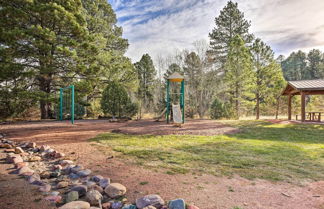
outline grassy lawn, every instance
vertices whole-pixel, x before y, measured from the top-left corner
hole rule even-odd
[[[171,135],[165,136],[159,136],[145,135],[139,136],[109,133],[99,135],[93,140],[101,144],[106,149],[121,153],[118,157],[125,157],[133,159],[140,164],[152,168],[166,168],[168,173],[184,173],[188,172],[195,173],[208,173],[216,175],[224,175],[229,176],[236,174],[249,179],[257,178],[273,180],[282,180],[290,182],[299,182],[302,180],[324,180],[324,125],[308,125],[274,124],[262,121],[224,121],[223,123],[237,127],[241,129],[241,133],[230,135],[206,136],[192,136],[188,135],[182,136]]]

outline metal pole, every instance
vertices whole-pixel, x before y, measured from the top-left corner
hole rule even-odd
[[[182,106],[182,123],[184,123],[185,117],[185,98],[184,100],[185,94],[185,89],[184,91],[185,85],[184,80],[182,80],[181,85],[181,92]]]
[[[60,108],[59,106],[60,110],[60,116],[59,117],[61,122],[63,119],[63,90],[64,89],[60,88]]]
[[[73,125],[74,123],[74,85],[71,85],[71,121]]]
[[[166,113],[166,118],[168,124],[169,122],[169,115],[170,103],[169,105],[170,101],[170,97],[169,92],[170,81],[168,80],[167,79],[167,82],[166,95],[167,93],[166,97],[167,95],[166,108],[167,108]]]

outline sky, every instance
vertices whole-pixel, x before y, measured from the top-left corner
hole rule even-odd
[[[149,53],[154,59],[158,56],[166,56],[172,54],[175,50],[192,49],[194,41],[201,40],[209,41],[208,35],[215,26],[214,18],[219,15],[220,11],[226,4],[228,0],[108,0],[114,9],[118,19],[118,25],[123,27],[124,32],[123,37],[128,38],[130,46],[126,54],[134,62],[138,61],[144,53]],[[324,50],[324,0],[237,0],[239,8],[245,14],[245,18],[251,21],[251,25],[250,32],[271,46],[277,56],[281,54],[288,56],[292,51],[301,50],[308,51],[313,48]]]

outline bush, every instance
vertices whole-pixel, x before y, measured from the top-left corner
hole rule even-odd
[[[216,119],[229,118],[233,118],[234,116],[234,112],[232,107],[230,104],[221,102],[221,101],[216,98],[215,98],[210,108],[210,115],[211,119]]]
[[[108,86],[104,89],[101,101],[101,107],[105,115],[110,115],[114,117],[120,117],[118,118],[126,117],[130,117],[134,116],[137,112],[137,105],[131,102],[131,101],[129,97],[125,88],[116,82],[112,82],[107,85]]]

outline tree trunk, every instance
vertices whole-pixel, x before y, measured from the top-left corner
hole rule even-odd
[[[236,95],[235,96],[236,98],[235,103],[236,115],[236,119],[239,119],[239,93],[238,84],[236,87],[235,93]]]
[[[257,91],[256,98],[256,120],[259,120],[260,116],[260,96],[258,92]]]
[[[41,119],[49,119],[53,118],[53,114],[51,102],[50,102],[48,97],[51,92],[51,80],[50,75],[44,76],[44,75],[39,78],[40,84],[40,92],[41,90],[44,94],[45,92],[45,97],[43,97],[40,101],[40,107],[41,115]]]
[[[280,97],[277,98],[276,108],[275,119],[278,119],[279,112],[280,102]]]

